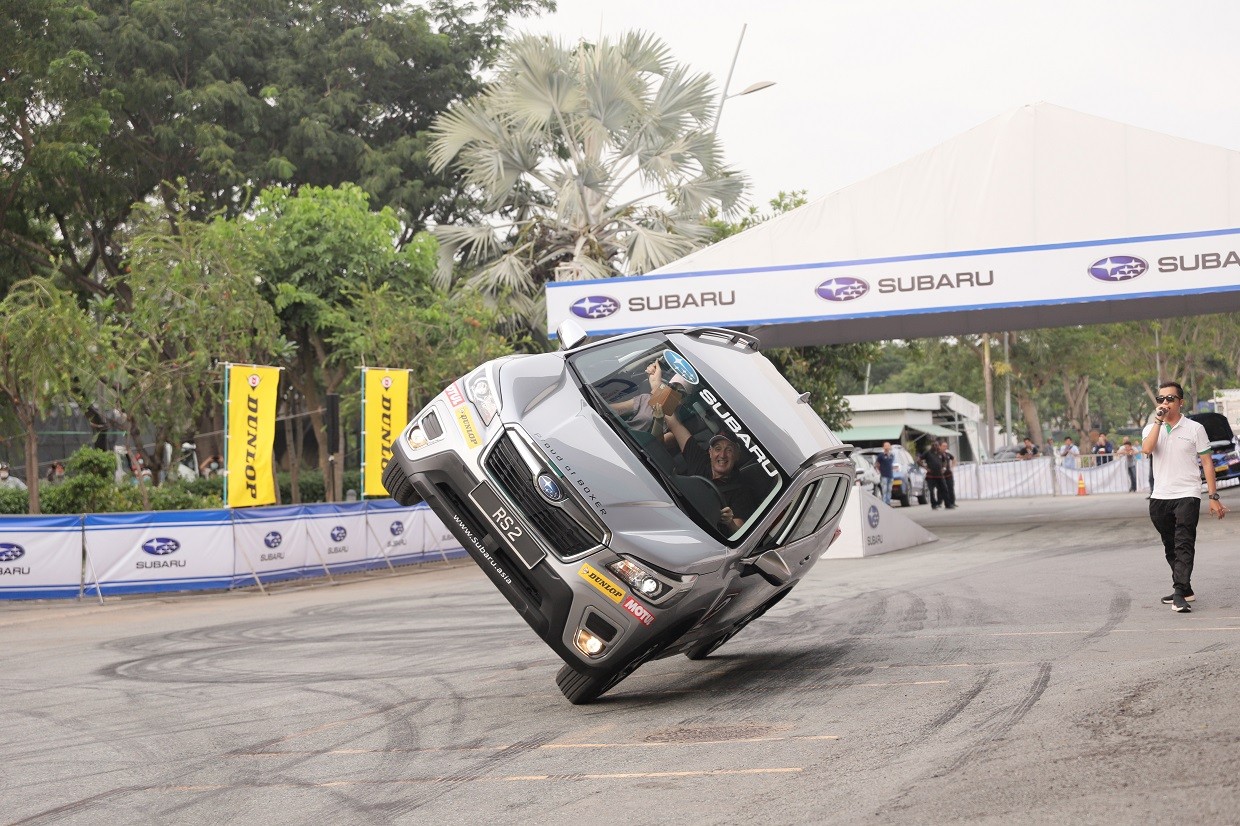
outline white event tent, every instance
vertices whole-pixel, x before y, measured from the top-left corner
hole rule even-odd
[[[706,325],[745,329],[759,336],[764,346],[787,346],[1023,329],[1240,310],[1240,152],[1186,140],[1042,103],[1002,115],[892,168],[642,276],[547,284],[548,330],[573,317],[592,335],[606,335],[663,325]]]

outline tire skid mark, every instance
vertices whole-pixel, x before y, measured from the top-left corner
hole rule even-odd
[[[1106,618],[1103,625],[1083,638],[1080,644],[1085,645],[1097,640],[1104,638],[1117,628],[1127,617],[1130,611],[1131,603],[1131,596],[1127,591],[1121,590],[1115,583],[1111,583],[1113,593]]]
[[[933,777],[943,777],[953,773],[971,762],[991,747],[993,743],[1002,738],[1024,718],[1042,696],[1049,684],[1053,665],[1049,662],[1043,662],[1030,686],[1018,703],[1009,710],[997,712],[989,718],[983,726],[985,730],[979,742],[964,751],[948,766],[933,773]]]
[[[977,698],[988,685],[994,674],[994,670],[987,670],[981,674],[970,689],[962,695],[946,710],[929,723],[930,730],[934,731],[947,725],[966,709],[973,700]]]

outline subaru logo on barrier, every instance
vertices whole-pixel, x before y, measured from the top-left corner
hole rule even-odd
[[[159,556],[168,555],[174,553],[180,549],[180,545],[178,541],[172,538],[156,537],[145,542],[141,545],[141,549],[147,554]]]
[[[0,562],[11,562],[17,560],[25,555],[25,549],[20,545],[13,543],[0,543]]]
[[[564,498],[564,494],[559,485],[553,477],[546,473],[542,473],[537,478],[537,484],[544,498],[552,502],[557,502]]]
[[[400,521],[393,521],[390,526],[390,533],[394,536],[400,536],[404,531],[404,524]]]
[[[864,296],[869,290],[869,285],[864,279],[848,276],[842,276],[826,280],[817,286],[816,292],[819,297],[829,301],[840,302],[853,300]]]
[[[663,358],[672,370],[690,384],[699,384],[699,377],[694,367],[683,357],[674,351],[668,349],[663,351]]]
[[[1100,260],[1093,263],[1088,270],[1090,276],[1100,281],[1111,282],[1125,281],[1134,279],[1145,273],[1148,269],[1148,263],[1139,257],[1123,255],[1115,255]]]
[[[613,314],[620,308],[620,304],[616,299],[606,296],[588,296],[573,303],[570,307],[571,312],[576,316],[586,319],[596,319],[605,318]]]
[[[272,531],[266,534],[263,541],[266,546],[273,549],[278,547],[282,542],[282,535],[276,531]]]
[[[868,521],[871,528],[877,528],[880,520],[880,514],[876,505],[870,505],[867,515]]]
[[[333,527],[330,532],[330,537],[333,542],[341,542],[346,538],[347,534],[345,527],[337,525]]]

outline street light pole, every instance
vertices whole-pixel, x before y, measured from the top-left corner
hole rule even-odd
[[[716,135],[724,104],[728,98],[746,95],[775,85],[775,81],[760,81],[752,84],[736,94],[729,95],[728,91],[745,33],[747,29],[747,24],[743,24],[741,30],[721,96],[714,123],[712,127],[712,136]]]

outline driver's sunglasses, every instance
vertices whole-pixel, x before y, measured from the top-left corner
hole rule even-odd
[[[1167,396],[1154,396],[1156,403],[1167,403],[1178,400],[1181,398],[1172,394]]]

